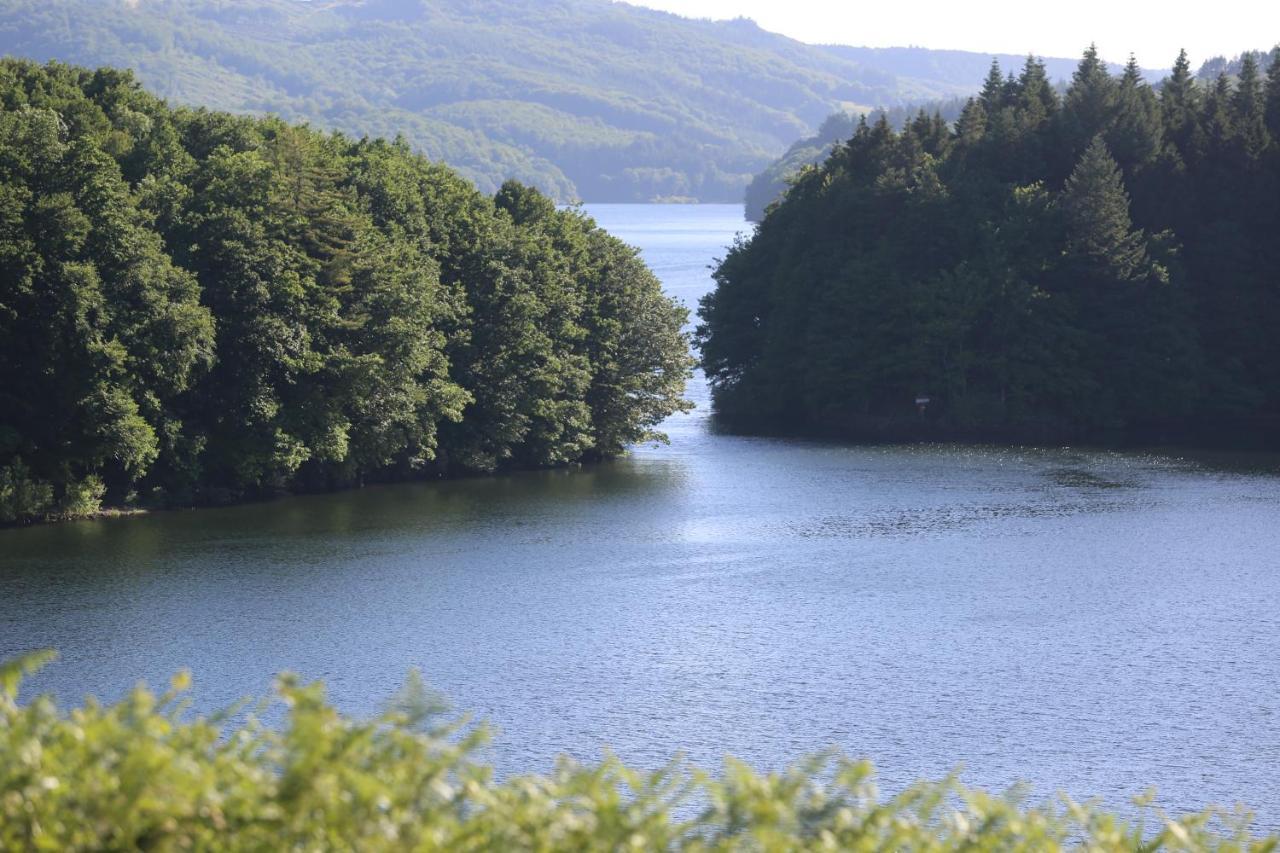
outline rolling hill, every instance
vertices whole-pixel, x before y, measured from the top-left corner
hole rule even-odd
[[[133,68],[146,86],[173,102],[247,113],[272,113],[357,135],[403,135],[413,146],[461,171],[488,192],[509,176],[535,185],[561,200],[626,201],[678,198],[737,202],[751,177],[831,113],[946,97],[974,91],[991,58],[986,55],[904,48],[889,50],[808,45],[760,29],[748,20],[717,22],[690,19],[604,0],[63,0],[0,0],[0,52],[24,58]]]

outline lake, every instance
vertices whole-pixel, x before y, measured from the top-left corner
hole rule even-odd
[[[593,760],[607,745],[631,763],[653,767],[682,750],[694,763],[715,766],[726,752],[768,769],[830,745],[875,760],[886,789],[963,766],[963,781],[997,789],[1025,779],[1040,797],[1062,790],[1120,807],[1152,785],[1170,811],[1247,801],[1263,829],[1280,828],[1280,467],[1274,458],[956,446],[860,446],[726,435],[715,431],[701,378],[689,390],[699,409],[666,425],[672,443],[587,469],[382,487],[244,506],[0,531],[0,656],[49,645],[63,657],[29,684],[65,699],[118,696],[139,678],[161,685],[182,666],[195,670],[197,706],[209,710],[266,690],[281,669],[324,680],[342,709],[372,713],[415,666],[454,703],[499,729],[488,756],[502,773],[548,770],[560,753]],[[638,246],[671,293],[692,305],[710,286],[708,265],[745,225],[740,206],[600,206],[589,207],[602,225]]]

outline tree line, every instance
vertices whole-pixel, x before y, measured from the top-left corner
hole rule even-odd
[[[1256,55],[1244,54],[1236,76],[1197,82],[1184,52],[1158,90],[1148,85],[1132,60],[1120,75],[1111,74],[1090,47],[1061,96],[1033,57],[1015,75],[994,64],[979,96],[969,100],[952,128],[940,115],[920,113],[899,133],[884,119],[863,123],[823,164],[802,174],[754,234],[733,246],[715,272],[717,287],[701,304],[698,338],[718,413],[731,420],[776,428],[889,437],[936,436],[1090,440],[1269,441],[1280,435],[1280,112],[1280,61],[1263,71]]]
[[[820,164],[826,160],[837,145],[847,140],[855,130],[861,115],[839,110],[826,118],[813,136],[798,140],[790,146],[786,152],[753,178],[747,187],[744,196],[746,218],[754,223],[762,221],[768,208],[784,194],[792,177],[807,167]],[[882,113],[891,127],[899,131],[915,118],[921,109],[928,114],[938,113],[946,122],[955,122],[967,101],[966,97],[957,96],[945,99],[938,99],[922,104],[908,104],[870,111],[871,121],[878,121]]]
[[[686,403],[681,398],[689,363],[684,310],[668,298],[634,251],[575,210],[559,210],[539,192],[511,182],[490,198],[448,169],[413,153],[403,141],[356,140],[270,119],[171,107],[142,90],[128,72],[0,61],[0,521],[87,514],[100,507],[226,502],[285,490],[335,488],[376,480],[564,464],[616,455]]]

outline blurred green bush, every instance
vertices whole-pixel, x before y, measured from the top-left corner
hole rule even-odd
[[[1176,820],[1157,815],[1143,825],[1070,800],[1038,807],[964,788],[953,779],[916,785],[892,798],[878,796],[869,763],[828,756],[811,759],[784,773],[762,775],[731,759],[716,776],[674,764],[655,772],[638,772],[609,757],[594,767],[563,760],[552,773],[495,781],[491,770],[470,758],[486,733],[459,720],[441,724],[447,710],[414,673],[383,715],[369,721],[347,718],[325,702],[323,687],[282,675],[273,698],[208,719],[192,716],[183,697],[191,677],[180,673],[162,696],[140,687],[116,705],[87,704],[64,712],[48,696],[18,703],[20,681],[54,656],[43,651],[0,665],[0,849],[7,850],[832,850],[1275,850],[1277,838],[1252,839],[1244,828],[1248,815],[1211,810]],[[260,719],[276,703],[284,703],[285,721],[268,727]]]

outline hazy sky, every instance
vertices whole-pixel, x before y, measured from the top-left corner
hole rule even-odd
[[[1170,67],[1180,47],[1186,47],[1195,66],[1210,56],[1271,47],[1280,41],[1280,1],[1268,0],[1252,3],[1198,3],[1121,0],[1077,0],[1071,4],[1046,0],[990,0],[986,2],[940,2],[936,0],[875,0],[871,3],[848,0],[628,0],[633,3],[693,17],[728,18],[743,16],[756,20],[763,28],[809,42],[878,46],[918,46],[992,52],[1075,57],[1093,40],[1105,58],[1121,62],[1133,51],[1144,68]]]

